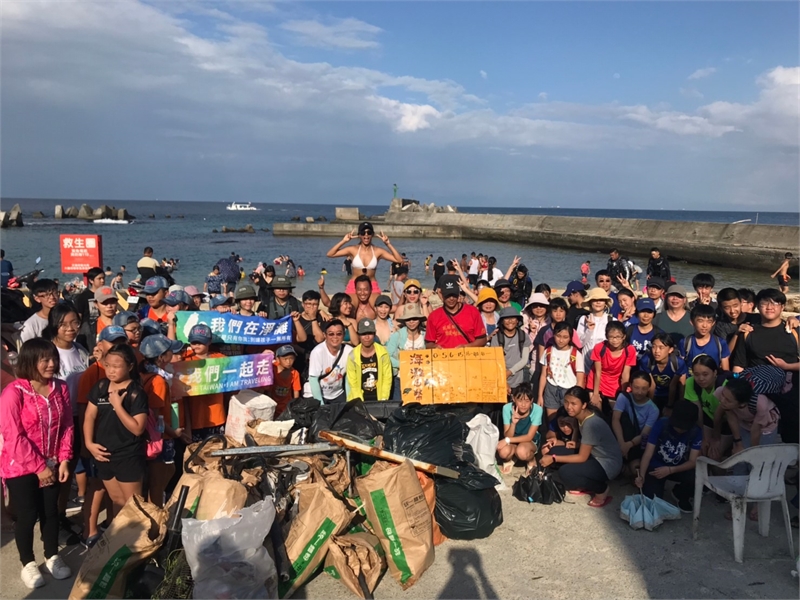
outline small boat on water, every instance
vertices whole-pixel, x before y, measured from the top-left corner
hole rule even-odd
[[[233,202],[225,207],[230,211],[255,211],[260,210],[254,206],[250,202],[244,203],[239,203]]]
[[[125,225],[130,224],[130,221],[126,220],[108,219],[96,219],[91,222],[98,224],[114,224]]]

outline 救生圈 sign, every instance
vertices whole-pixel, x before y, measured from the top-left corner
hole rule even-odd
[[[96,267],[102,268],[102,235],[75,234],[61,234],[60,241],[61,273],[85,273],[90,269]]]
[[[213,311],[178,311],[177,316],[176,338],[188,343],[188,336],[193,326],[202,323],[208,325],[212,334],[212,343],[240,344],[249,345],[274,345],[292,343],[292,317],[288,316],[277,320],[268,320],[257,316],[249,317],[227,313],[220,313]]]
[[[273,367],[274,355],[271,351],[261,354],[236,356],[185,361],[173,363],[175,376],[183,390],[176,390],[173,385],[173,395],[195,396],[236,391],[271,385],[273,381]]]
[[[404,404],[414,402],[425,404],[507,402],[507,384],[505,362],[502,348],[469,348],[412,350],[400,352],[400,369],[401,397]]]

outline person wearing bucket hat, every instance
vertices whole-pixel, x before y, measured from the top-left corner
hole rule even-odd
[[[274,277],[270,285],[271,293],[266,305],[267,319],[276,320],[291,315],[297,321],[303,309],[300,302],[291,292],[294,288],[294,286],[289,278],[283,275],[279,275]],[[294,327],[297,328],[297,322]]]
[[[359,345],[355,347],[348,357],[346,368],[346,376],[348,385],[347,400],[359,399],[363,401],[386,401],[390,399],[392,391],[392,366],[388,351],[381,344],[375,344],[375,320],[365,318],[358,322]]]
[[[407,306],[402,315],[396,318],[402,325],[391,336],[386,346],[392,365],[395,378],[395,391],[393,395],[393,399],[400,399],[399,392],[399,380],[397,376],[400,367],[399,358],[399,350],[420,350],[425,348],[425,322],[427,318],[416,303]]]
[[[584,315],[579,318],[576,331],[581,341],[581,346],[584,350],[585,368],[587,373],[592,369],[591,352],[597,343],[602,343],[605,339],[606,326],[609,322],[614,320],[609,311],[613,303],[612,300],[602,288],[597,287],[590,290],[583,302],[583,307],[589,309],[589,314]]]
[[[510,389],[530,380],[530,372],[529,368],[531,341],[521,327],[523,319],[518,310],[510,306],[502,309],[499,314],[499,321],[498,332],[491,340],[489,345],[493,347],[499,347],[503,349],[506,367],[507,384]]]
[[[695,489],[695,466],[701,451],[703,436],[702,428],[697,426],[697,405],[687,400],[680,400],[675,403],[671,416],[659,419],[650,431],[635,484],[649,498],[657,497],[662,498],[667,480],[677,483],[672,492],[682,513],[693,513],[692,497]]]
[[[494,336],[499,324],[499,313],[498,315],[499,303],[495,290],[488,286],[481,289],[476,296],[476,305],[479,311],[487,333],[490,339]]]
[[[460,295],[459,280],[458,276],[444,275],[440,278],[439,289],[443,305],[432,311],[428,319],[425,339],[427,348],[442,348],[446,349],[462,347],[481,347],[486,345],[486,329],[478,309],[471,305],[461,302]]]
[[[237,286],[234,295],[234,299],[238,308],[238,314],[245,316],[256,316],[255,310],[258,294],[254,286],[249,283],[241,282]],[[268,314],[261,308],[257,315],[266,318]]]
[[[680,348],[683,338],[694,333],[694,328],[692,325],[689,312],[686,308],[686,289],[680,285],[674,284],[668,287],[665,299],[665,310],[657,315],[654,321],[654,325],[663,331],[671,335],[676,344],[676,347]]]
[[[516,312],[521,312],[521,306],[516,302],[512,302],[513,288],[509,280],[502,278],[495,281],[494,290],[497,295],[498,303],[500,308],[512,307],[518,311]]]
[[[353,304],[358,303],[355,297],[356,287],[355,277],[362,275],[368,276],[370,280],[371,295],[376,296],[381,293],[381,288],[375,278],[376,271],[380,260],[385,260],[391,263],[403,263],[403,257],[393,246],[388,237],[381,231],[378,236],[387,249],[377,248],[372,244],[375,231],[371,223],[364,222],[359,225],[358,229],[348,232],[343,239],[334,245],[325,255],[329,258],[351,258],[352,262],[353,275],[347,285],[345,293],[350,294]],[[344,246],[357,237],[360,243],[353,246]]]
[[[164,300],[168,292],[169,285],[166,279],[160,276],[154,276],[147,280],[142,292],[145,296],[146,302],[138,312],[140,319],[150,319],[159,323],[166,324],[169,318],[168,307]]]

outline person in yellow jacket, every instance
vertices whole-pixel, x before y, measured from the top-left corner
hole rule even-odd
[[[347,358],[346,375],[348,386],[347,401],[358,399],[365,401],[385,401],[390,399],[392,388],[392,367],[390,357],[387,350],[381,344],[375,344],[375,320],[365,318],[358,321],[357,330],[360,340],[360,345],[356,346]]]

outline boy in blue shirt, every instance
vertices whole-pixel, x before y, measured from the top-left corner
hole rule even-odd
[[[637,322],[629,327],[626,332],[629,343],[635,348],[637,356],[637,362],[650,352],[654,336],[661,331],[652,324],[656,313],[656,307],[654,301],[649,298],[641,298],[636,303],[636,314]]]
[[[515,457],[527,464],[526,475],[536,463],[535,457],[539,446],[539,428],[542,423],[543,408],[534,402],[534,391],[531,383],[523,383],[511,389],[512,402],[505,404],[502,411],[504,430],[504,438],[499,441],[497,447],[497,454],[503,462],[502,473],[510,474]]]
[[[714,359],[723,371],[729,371],[729,364],[730,350],[726,341],[713,333],[716,322],[716,309],[709,305],[703,304],[697,304],[691,309],[690,320],[696,332],[681,341],[681,355],[687,365],[691,365],[696,357],[703,354],[707,355]]]

